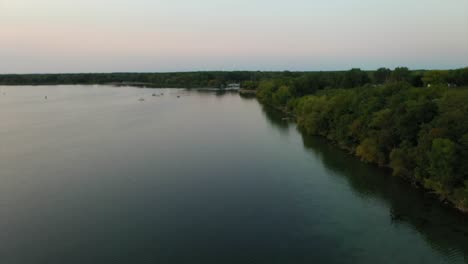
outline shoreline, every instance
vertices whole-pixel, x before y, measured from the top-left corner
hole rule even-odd
[[[291,118],[290,120],[294,121],[299,131],[307,136],[314,136],[322,138],[326,140],[330,144],[338,149],[344,151],[355,158],[359,161],[376,167],[382,170],[393,170],[386,164],[385,166],[381,166],[375,163],[366,162],[360,159],[351,149],[341,146],[336,142],[323,135],[318,134],[314,135],[309,134],[302,130],[298,121],[298,116],[280,107],[273,106],[269,104],[264,103],[259,100],[259,103],[268,107],[276,111],[278,111],[286,115]],[[424,192],[433,196],[443,205],[447,206],[453,210],[465,216],[468,216],[468,209],[457,205],[457,201],[450,199],[442,199],[441,196],[434,192],[434,190],[425,187],[422,183],[417,181],[413,181],[407,178],[403,177],[399,177],[401,179],[419,189],[423,190]],[[396,175],[392,177],[397,177]]]

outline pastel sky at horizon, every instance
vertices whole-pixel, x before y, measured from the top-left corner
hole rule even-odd
[[[148,72],[226,70],[344,70],[356,67],[364,69],[405,66],[415,69],[442,69],[468,67],[468,0],[294,0],[286,1],[264,0],[30,0],[0,0],[0,73],[118,72]]]

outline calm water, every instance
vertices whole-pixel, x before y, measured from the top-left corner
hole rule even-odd
[[[427,195],[392,177],[388,173],[363,164],[320,139],[301,136],[294,124],[283,121],[281,115],[264,108],[254,99],[243,98],[234,93],[221,94],[173,89],[158,89],[118,88],[102,86],[43,86],[39,87],[0,87],[0,263],[16,264],[45,263],[183,263],[468,263],[468,219],[442,206]],[[152,93],[165,95],[152,98]]]

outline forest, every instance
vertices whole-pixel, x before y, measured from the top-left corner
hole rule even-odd
[[[257,88],[257,96],[260,101],[295,116],[300,129],[308,135],[316,135],[325,137],[340,147],[359,157],[363,161],[391,169],[394,175],[404,178],[435,193],[440,199],[463,211],[468,212],[468,68],[446,71],[410,71],[406,68],[397,68],[393,70],[381,69],[370,73],[354,69],[342,74],[341,80],[328,80],[323,76],[309,75],[291,79],[281,78],[261,81]]]

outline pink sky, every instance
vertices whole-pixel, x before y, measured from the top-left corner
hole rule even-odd
[[[72,1],[45,0],[40,2],[29,0],[2,0],[0,9],[0,73],[45,72],[73,72],[215,70],[318,70],[347,69],[351,67],[370,69],[382,66],[392,67],[403,65],[415,68],[452,68],[468,66],[468,11],[467,1],[456,0],[444,2],[428,0],[416,2],[424,3],[425,8],[398,0],[391,4],[376,4],[371,1],[345,1],[333,0],[314,3],[299,0],[282,3],[267,2],[263,0],[240,1],[235,6],[224,0],[218,1],[206,0],[197,2],[182,0],[174,1],[118,0],[113,2],[104,0],[97,4],[89,0],[83,0],[78,4]],[[219,8],[212,7],[218,2]]]

